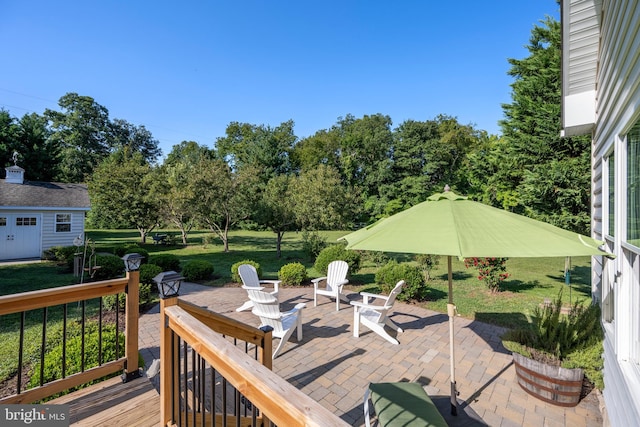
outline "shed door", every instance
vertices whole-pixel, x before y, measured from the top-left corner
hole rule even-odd
[[[0,214],[0,260],[28,258],[33,258],[40,257],[41,241],[41,215],[30,213],[18,213],[16,214]]]

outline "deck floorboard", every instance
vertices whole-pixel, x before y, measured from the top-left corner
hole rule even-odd
[[[158,426],[160,419],[160,398],[158,393],[151,382],[145,377],[138,378],[125,383],[118,377],[116,377],[50,401],[51,404],[70,404],[70,422],[72,426],[85,426],[89,427],[102,426]]]

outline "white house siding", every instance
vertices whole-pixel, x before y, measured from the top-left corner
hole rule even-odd
[[[596,298],[602,302],[605,334],[604,371],[605,388],[603,392],[609,419],[612,426],[640,426],[640,367],[633,357],[631,348],[636,338],[633,331],[638,317],[638,279],[629,264],[638,260],[633,250],[624,252],[621,238],[626,217],[626,195],[623,191],[626,167],[624,155],[626,133],[640,118],[640,7],[637,0],[603,0],[602,6],[597,87],[596,124],[593,134],[592,167],[592,228],[594,237],[607,241],[607,245],[617,256],[615,260],[602,260],[598,257],[593,259],[592,281]],[[615,223],[614,234],[608,230],[608,190],[607,159],[611,152],[615,153]],[[611,316],[606,313],[610,308]]]
[[[84,234],[84,211],[56,210],[43,211],[42,250],[44,251],[54,246],[69,246],[73,245],[74,238]],[[71,214],[71,232],[55,232],[56,226],[55,218],[56,214]]]

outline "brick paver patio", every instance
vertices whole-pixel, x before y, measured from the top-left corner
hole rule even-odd
[[[398,337],[400,345],[393,345],[362,326],[360,338],[352,337],[353,309],[344,303],[339,312],[335,312],[335,303],[320,295],[318,307],[313,307],[313,289],[307,288],[281,288],[280,299],[283,309],[291,308],[297,302],[307,302],[307,307],[303,311],[303,340],[299,343],[292,337],[280,356],[274,360],[273,371],[328,408],[348,423],[355,426],[364,426],[362,410],[363,394],[369,382],[396,381],[416,381],[424,386],[449,424],[453,426],[602,426],[598,395],[592,392],[574,408],[563,408],[545,403],[527,394],[517,385],[511,355],[502,347],[499,337],[505,330],[481,322],[456,318],[456,372],[460,409],[457,417],[450,416],[449,406],[449,335],[446,315],[397,301],[392,319],[405,330]],[[185,283],[181,290],[181,298],[254,326],[259,326],[258,318],[249,312],[234,312],[247,298],[242,288],[214,288]],[[159,356],[159,308],[155,308],[140,317],[140,349],[147,367]],[[353,301],[359,296],[352,293],[349,297]]]

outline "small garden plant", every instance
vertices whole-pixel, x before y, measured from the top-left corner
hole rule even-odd
[[[301,263],[297,262],[295,263],[290,263],[285,265],[279,270],[278,277],[284,285],[289,285],[298,286],[302,285],[307,278],[307,274],[306,269]]]
[[[327,247],[321,251],[315,261],[314,268],[319,272],[323,274],[327,274],[328,265],[333,261],[338,260],[345,260],[349,266],[349,274],[354,274],[359,270],[360,266],[361,258],[358,252],[346,249],[346,244],[336,244]]]
[[[383,292],[388,294],[398,281],[405,280],[405,285],[402,291],[397,298],[400,300],[425,300],[428,289],[425,282],[423,274],[420,268],[414,265],[407,263],[402,263],[392,260],[378,270],[375,276],[376,283],[380,284]]]
[[[158,266],[164,271],[173,271],[177,272],[181,271],[180,261],[179,257],[173,254],[159,254],[150,256],[149,263],[154,264]]]
[[[503,344],[510,351],[541,362],[571,368],[583,368],[587,378],[599,388],[603,388],[602,371],[603,364],[602,357],[602,346],[603,334],[600,322],[600,309],[598,305],[586,305],[577,300],[570,308],[567,314],[563,314],[562,291],[560,291],[556,299],[548,305],[534,307],[532,322],[529,327],[510,330],[502,336]]]
[[[231,280],[236,283],[242,283],[242,281],[238,271],[239,266],[243,264],[247,264],[251,265],[255,268],[259,278],[262,277],[262,269],[259,263],[252,260],[248,260],[244,259],[246,260],[239,261],[235,263],[231,266]]]
[[[500,290],[500,284],[509,277],[509,273],[506,270],[506,264],[507,258],[486,257],[486,258],[473,257],[464,259],[466,269],[472,267],[477,269],[478,273],[477,280],[482,280],[493,294]]]
[[[426,254],[419,254],[414,257],[416,262],[423,272],[425,277],[425,281],[429,281],[431,279],[430,275],[432,270],[439,265],[440,257],[436,255]]]
[[[202,260],[192,260],[187,263],[182,270],[182,274],[186,280],[191,282],[201,280],[206,280],[213,274],[214,270],[214,266],[210,263],[206,261]]]
[[[327,239],[319,234],[317,231],[306,231],[306,230],[302,232],[303,250],[307,256],[308,256],[312,259],[316,258],[325,247],[327,247]]]

